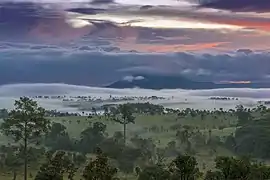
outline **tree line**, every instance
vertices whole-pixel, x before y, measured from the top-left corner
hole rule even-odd
[[[90,123],[88,127],[81,132],[80,139],[72,139],[68,134],[65,126],[59,123],[54,123],[46,118],[46,112],[44,108],[38,106],[37,102],[24,96],[15,102],[15,108],[6,115],[1,126],[1,132],[7,136],[12,138],[16,144],[2,145],[0,150],[2,155],[1,160],[2,167],[8,167],[12,169],[13,173],[13,180],[16,180],[18,170],[23,166],[24,180],[27,180],[32,177],[36,180],[62,180],[66,174],[69,180],[75,180],[75,175],[83,165],[81,179],[88,180],[111,180],[119,179],[118,172],[135,173],[138,180],[195,180],[199,179],[212,180],[257,180],[255,179],[265,180],[270,178],[270,167],[262,163],[254,161],[246,156],[234,157],[217,157],[215,161],[216,169],[202,173],[198,167],[198,163],[195,157],[189,153],[190,143],[189,137],[197,135],[186,126],[182,131],[178,130],[176,134],[182,146],[187,146],[188,153],[180,153],[175,147],[174,142],[169,143],[165,149],[157,148],[154,142],[150,139],[146,139],[136,136],[130,139],[132,146],[128,144],[126,134],[126,126],[130,123],[135,123],[134,112],[134,108],[129,104],[119,105],[114,113],[106,115],[108,120],[112,120],[123,125],[123,132],[117,132],[111,137],[106,134],[106,125],[100,122]],[[245,150],[249,153],[254,151],[267,157],[268,151],[267,146],[268,140],[264,138],[268,131],[265,129],[269,126],[268,115],[259,121],[254,120],[250,113],[240,105],[235,112],[241,126],[236,132],[236,136],[228,138],[224,144],[233,148],[236,152],[242,152],[243,155],[246,154]],[[251,135],[254,140],[248,143],[247,148],[239,151],[239,138],[241,134],[246,136],[250,131],[255,132]],[[34,176],[28,172],[28,166],[33,163],[39,163],[35,165],[40,166],[38,173]],[[167,163],[164,156],[165,152],[169,152],[176,155],[172,161]],[[251,149],[251,146],[255,147],[262,146],[265,142],[265,148],[259,149]],[[95,158],[88,160],[87,154],[95,154]],[[267,108],[261,107],[263,113],[267,112]],[[115,160],[115,166],[111,161]],[[135,161],[140,162],[135,165]]]

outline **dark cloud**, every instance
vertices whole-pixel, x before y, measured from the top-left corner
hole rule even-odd
[[[141,6],[140,9],[141,10],[146,10],[151,8],[155,6],[147,5],[143,5],[145,6]]]
[[[106,11],[106,9],[96,8],[70,8],[65,10],[69,12],[74,12],[84,14],[92,15],[100,13]]]
[[[248,49],[238,49],[237,52],[240,53],[249,54],[253,52],[252,50]]]
[[[19,3],[11,2],[0,3],[0,13],[1,11],[0,20],[0,36],[1,40],[11,40],[10,37],[14,39],[19,39],[26,38],[25,36],[38,22],[42,17],[43,16],[47,17],[44,13],[43,8],[39,5],[29,2],[23,2]]]
[[[122,28],[113,22],[102,20],[90,19],[86,21],[83,20],[73,19],[66,14],[69,12],[75,12],[85,14],[97,14],[106,11],[106,9],[100,8],[81,8],[82,4],[73,8],[59,8],[53,4],[47,4],[28,2],[7,2],[3,3],[0,3],[0,41],[13,42],[57,43],[62,42],[69,44],[70,40],[75,40],[88,39],[93,40],[99,38],[114,38],[121,37]],[[81,23],[85,23],[89,22],[89,24],[78,28],[69,23]],[[101,3],[110,2],[108,1],[99,1]]]
[[[82,53],[75,53],[71,55],[67,52],[63,52],[58,50],[52,51],[46,50],[34,51],[23,51],[3,52],[0,54],[6,56],[0,60],[0,75],[1,77],[0,84],[20,83],[25,83],[29,82],[36,83],[40,82],[47,83],[59,83],[63,82],[71,84],[92,85],[100,85],[104,83],[114,81],[122,77],[126,73],[115,73],[116,69],[128,67],[126,62],[125,64],[123,57],[112,57],[104,55],[100,53],[92,53],[88,52]]]
[[[170,18],[181,17],[189,19],[194,19],[204,21],[209,21],[215,23],[225,23],[243,26],[247,28],[256,28],[265,30],[269,30],[269,19],[257,17],[250,18],[242,17],[234,17],[234,14],[225,16],[214,13],[212,14],[198,12],[193,9],[172,9],[169,7],[159,7],[145,6],[143,10],[137,7],[137,10],[134,9],[124,8],[120,5],[111,10],[107,15],[119,15],[119,18],[127,16],[135,17],[130,22],[122,23],[111,22],[105,18],[104,20],[88,19],[89,24],[84,27],[73,27],[68,22],[80,21],[78,23],[87,23],[85,19],[68,19],[67,12],[77,12],[91,15],[100,13],[104,15],[108,9],[102,7],[112,8],[111,6],[103,6],[100,8],[90,8],[82,5],[67,9],[59,9],[52,5],[48,7],[38,3],[25,2],[9,3],[5,3],[0,3],[0,9],[1,13],[0,20],[0,41],[11,41],[57,43],[61,42],[68,43],[73,40],[80,41],[80,40],[95,41],[102,39],[108,39],[107,43],[112,43],[116,46],[115,40],[124,40],[128,39],[127,43],[130,43],[130,39],[134,40],[133,44],[162,44],[166,45],[185,44],[196,45],[202,42],[206,42],[220,44],[216,42],[227,42],[227,39],[223,38],[226,34],[221,36],[217,29],[215,33],[206,30],[202,30],[194,32],[191,26],[189,30],[193,35],[185,39],[181,36],[186,34],[186,30],[182,29],[173,29],[151,28],[133,27],[128,25],[137,21],[144,21],[143,18],[138,20],[141,15],[146,17],[151,16],[163,16],[164,18]],[[249,38],[242,39],[234,38],[231,41],[235,40],[234,44],[238,44],[236,48],[241,48],[239,44]],[[254,38],[249,42],[243,44],[253,44]],[[164,49],[170,51],[170,47],[159,48]],[[112,1],[101,1],[100,2],[108,3]],[[270,42],[266,37],[264,41]],[[210,48],[217,47],[214,44]],[[242,35],[248,32],[241,32]],[[231,32],[227,34],[233,34],[235,32]],[[151,50],[157,47],[149,48]],[[210,35],[212,33],[217,36]],[[205,35],[208,35],[207,39]]]
[[[236,52],[232,55],[226,54],[212,55],[214,54],[195,54],[185,53],[163,54],[157,54],[117,53],[106,53],[106,49],[101,53],[83,46],[70,49],[52,47],[48,46],[28,46],[20,47],[11,45],[4,49],[0,49],[0,77],[5,77],[0,80],[0,84],[21,83],[64,83],[82,85],[97,85],[106,84],[118,80],[123,77],[129,75],[151,73],[159,74],[163,73],[168,74],[181,74],[195,80],[208,81],[242,81],[246,80],[257,81],[269,81],[270,69],[269,61],[270,53],[258,53],[254,52],[250,53]]]
[[[270,9],[270,1],[268,0],[211,0],[210,2],[208,1],[201,1],[203,2],[201,6],[202,7],[212,8],[219,9],[229,10],[234,11],[243,11],[248,12],[246,11],[261,12],[268,12]]]
[[[92,0],[91,4],[107,4],[114,3],[114,0]]]
[[[0,41],[15,42],[44,42],[48,43],[63,42],[80,39],[82,37],[90,33],[92,28],[90,24],[87,26],[79,27],[79,28],[72,25],[69,17],[67,17],[67,12],[64,7],[59,8],[56,4],[51,3],[43,4],[45,3],[23,2],[5,2],[0,3]],[[92,12],[94,14],[104,10],[102,9],[96,9],[88,9],[88,13]],[[78,8],[73,8],[75,9],[70,9],[70,11],[82,11]]]

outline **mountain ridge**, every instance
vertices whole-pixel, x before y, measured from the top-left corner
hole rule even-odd
[[[159,75],[139,74],[135,74],[129,77],[133,77],[133,79],[128,80],[124,79],[117,81],[106,86],[104,87],[111,88],[121,89],[130,88],[137,88],[135,87],[146,89],[189,89],[193,90],[200,89],[208,89],[229,88],[270,88],[270,84],[268,83],[238,83],[240,84],[234,83],[222,83],[206,82],[194,81],[187,78],[183,76],[173,75]],[[142,77],[144,78],[137,79],[135,78],[138,77]]]

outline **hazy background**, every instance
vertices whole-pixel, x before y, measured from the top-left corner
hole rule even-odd
[[[153,103],[161,104],[167,107],[178,108],[188,108],[186,107],[204,109],[222,108],[226,109],[233,108],[238,104],[242,104],[248,107],[256,106],[257,101],[270,99],[270,89],[224,89],[202,90],[183,90],[179,89],[171,90],[157,90],[135,89],[115,89],[81,86],[62,84],[14,84],[12,85],[6,85],[0,86],[0,108],[13,108],[13,101],[21,96],[55,95],[66,95],[67,97],[72,96],[83,95],[96,97],[109,98],[110,95],[119,97],[128,96],[156,96],[165,97],[167,100],[162,100],[150,101]],[[62,101],[54,99],[52,100],[38,99],[38,102],[47,109],[55,109],[61,111],[65,111],[74,112],[76,109],[64,107]],[[229,101],[221,100],[208,100],[211,96],[234,97],[240,98],[237,100],[227,100]]]

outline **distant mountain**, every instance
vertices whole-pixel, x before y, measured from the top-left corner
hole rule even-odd
[[[196,82],[181,76],[161,75],[150,75],[146,74],[148,75],[133,75],[134,79],[133,80],[129,80],[123,79],[113,83],[106,87],[113,88],[121,88],[119,89],[126,88],[132,88],[137,87],[147,89],[174,89],[178,88],[189,89],[205,89],[214,88],[215,84],[211,82]],[[136,77],[144,77],[137,80]]]
[[[218,84],[211,82],[203,82],[193,81],[189,79],[182,76],[164,75],[133,75],[134,79],[123,79],[115,82],[105,87],[112,88],[116,88],[120,89],[129,88],[134,88],[136,87],[146,89],[205,89],[226,88],[270,88],[270,84],[262,83],[253,83],[235,84],[231,83],[225,84]],[[144,77],[142,78],[135,78],[137,77]]]

